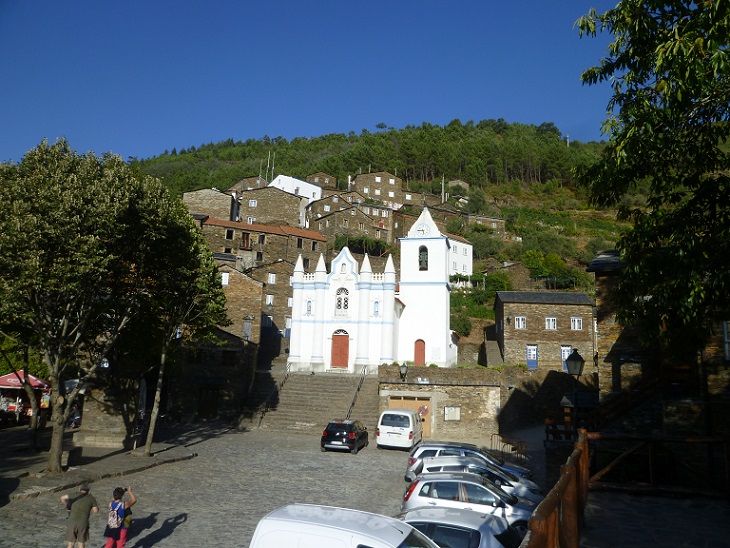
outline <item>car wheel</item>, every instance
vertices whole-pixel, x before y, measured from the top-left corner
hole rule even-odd
[[[326,448],[324,447],[319,448],[321,449],[321,452],[326,452]]]
[[[524,538],[524,537],[527,533],[528,529],[528,523],[525,521],[519,521],[512,525],[512,527],[519,533],[520,536]]]
[[[352,455],[353,454],[357,454],[359,449],[356,443],[351,450]]]

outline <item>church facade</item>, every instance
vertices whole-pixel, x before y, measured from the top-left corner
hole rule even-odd
[[[383,272],[373,272],[367,254],[360,266],[346,247],[333,259],[329,273],[321,255],[314,272],[305,272],[301,256],[295,265],[293,279],[292,325],[289,364],[291,371],[335,371],[359,373],[365,368],[369,373],[375,373],[379,364],[392,362],[449,367],[456,364],[457,346],[450,329],[449,239],[440,233],[428,210],[424,209],[418,220],[414,223],[406,237],[400,239],[400,279],[396,279],[393,259],[389,257]]]

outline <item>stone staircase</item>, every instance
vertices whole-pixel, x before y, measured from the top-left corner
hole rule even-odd
[[[287,377],[284,370],[276,369],[258,376],[249,400],[249,414],[245,413],[240,425],[250,428],[277,430],[290,430],[313,433],[320,433],[329,420],[346,417],[361,376],[337,373],[319,373],[315,375],[307,373],[290,373]],[[374,431],[378,416],[378,386],[377,375],[365,376],[356,401],[350,418],[363,421],[370,431]]]
[[[491,366],[495,366],[502,365],[504,362],[500,350],[498,342],[494,340],[485,339],[486,356],[487,360],[487,365]]]

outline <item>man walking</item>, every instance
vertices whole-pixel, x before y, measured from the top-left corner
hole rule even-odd
[[[82,484],[79,489],[79,496],[71,498],[67,494],[60,497],[61,502],[69,512],[66,539],[66,544],[67,548],[74,548],[75,544],[79,548],[84,548],[89,536],[89,517],[91,512],[95,513],[99,511],[97,501],[90,493],[90,487],[86,484]]]

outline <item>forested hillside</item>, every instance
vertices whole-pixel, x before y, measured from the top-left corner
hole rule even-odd
[[[132,162],[144,172],[162,178],[170,189],[178,193],[205,187],[227,188],[240,178],[266,173],[267,158],[275,156],[275,174],[281,173],[300,178],[318,171],[327,172],[337,177],[341,184],[346,183],[347,176],[360,172],[385,170],[400,176],[412,190],[418,190],[424,182],[440,181],[442,176],[448,179],[461,179],[478,187],[513,181],[542,184],[552,180],[571,185],[573,180],[572,168],[594,160],[601,145],[597,143],[566,142],[554,124],[546,123],[539,125],[510,124],[500,119],[465,123],[455,120],[445,126],[427,124],[396,129],[379,123],[375,132],[364,130],[359,134],[333,134],[310,138],[285,139],[281,137],[236,142],[232,140],[185,149],[168,151],[157,157]]]
[[[553,288],[592,290],[593,284],[584,267],[597,251],[612,247],[627,224],[615,221],[615,212],[589,208],[584,190],[575,185],[574,168],[595,162],[603,143],[568,142],[553,123],[538,125],[510,124],[500,119],[465,123],[455,120],[445,126],[426,124],[396,129],[379,124],[375,132],[336,134],[288,140],[280,137],[240,142],[228,141],[177,151],[168,151],[157,157],[132,162],[143,172],[160,177],[170,189],[178,193],[201,188],[228,188],[244,177],[266,173],[267,160],[275,157],[275,174],[285,174],[301,178],[320,170],[335,175],[344,189],[348,176],[362,172],[386,170],[401,177],[410,190],[440,193],[442,177],[446,180],[460,179],[470,184],[469,193],[453,188],[449,202],[468,212],[504,217],[509,233],[520,238],[508,239],[498,237],[483,227],[456,222],[450,224],[449,231],[466,237],[474,246],[474,272],[479,274],[487,258],[523,262],[534,278]],[[641,195],[633,195],[637,203],[641,203]]]

